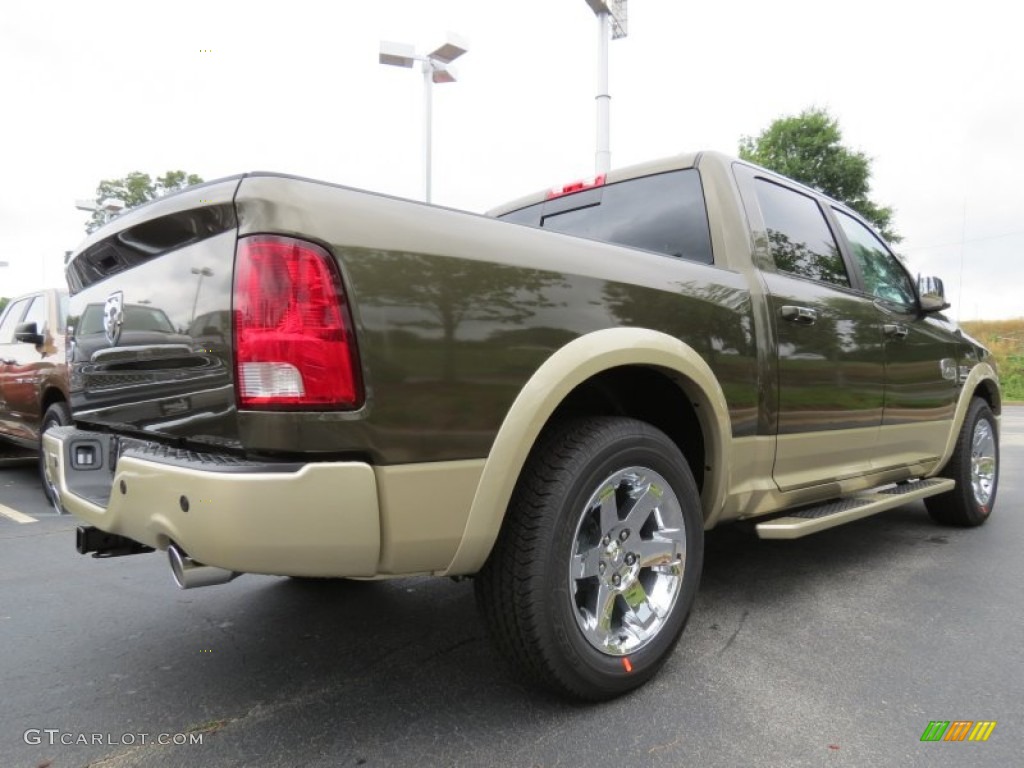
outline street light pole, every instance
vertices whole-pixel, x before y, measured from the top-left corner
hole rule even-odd
[[[424,83],[424,145],[423,149],[424,157],[424,201],[430,204],[432,197],[432,101],[433,69],[429,60],[425,59],[421,61]]]
[[[467,52],[467,45],[462,39],[449,33],[447,40],[443,45],[426,55],[418,55],[412,45],[382,41],[380,45],[379,62],[384,65],[412,68],[414,62],[421,62],[424,84],[424,179],[424,200],[429,203],[432,195],[432,86],[436,83],[448,83],[456,81],[454,69],[450,65],[452,61]]]
[[[609,39],[619,39],[627,35],[626,0],[585,0],[596,16],[598,23],[598,58],[596,110],[596,144],[595,163],[597,175],[607,174],[611,164],[610,139],[609,51]]]
[[[206,267],[198,268],[192,267],[190,270],[191,274],[198,276],[197,283],[190,321],[190,326],[194,324],[198,300],[202,281],[204,277],[209,277],[214,274],[212,270]]]
[[[596,99],[596,117],[597,121],[596,138],[596,175],[606,174],[610,169],[611,160],[610,143],[610,106],[609,79],[609,13],[598,13],[598,72],[597,79],[598,91]]]

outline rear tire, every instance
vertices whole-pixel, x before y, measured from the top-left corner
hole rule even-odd
[[[43,492],[49,502],[59,514],[63,513],[56,496],[47,483],[44,468],[44,455],[42,449],[42,437],[49,428],[60,426],[66,426],[71,424],[71,416],[67,405],[60,400],[50,405],[44,414],[40,427],[40,444],[38,464],[38,469]]]
[[[995,419],[987,403],[976,397],[970,404],[953,453],[940,475],[956,481],[956,487],[947,493],[924,499],[930,517],[941,524],[962,527],[974,527],[982,525],[990,517],[996,498],[998,483],[999,461],[998,433]]]
[[[702,567],[703,525],[699,496],[690,470],[679,448],[661,431],[646,423],[621,417],[594,417],[558,423],[543,432],[520,475],[493,551],[475,581],[476,599],[489,631],[501,653],[533,683],[565,696],[592,701],[612,698],[642,685],[656,673],[671,653],[685,625],[694,601]]]

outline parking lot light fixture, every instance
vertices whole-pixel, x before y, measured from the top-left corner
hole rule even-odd
[[[429,54],[423,55],[417,54],[414,47],[408,44],[382,41],[380,45],[379,62],[384,65],[406,68],[412,68],[415,62],[420,62],[424,85],[424,138],[423,142],[424,164],[424,200],[429,203],[431,199],[432,167],[432,86],[436,84],[456,82],[456,74],[450,63],[466,53],[468,49],[465,41],[459,37],[449,33],[445,42]]]

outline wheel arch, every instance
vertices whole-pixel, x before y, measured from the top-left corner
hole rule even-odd
[[[45,388],[41,400],[41,416],[45,414],[48,408],[55,403],[60,402],[67,404],[67,399],[64,392],[57,386],[51,384]]]
[[[445,573],[453,575],[477,572],[486,560],[497,538],[514,486],[541,431],[553,419],[576,412],[594,412],[585,407],[604,397],[612,407],[631,383],[645,383],[658,389],[654,404],[669,401],[673,386],[680,397],[681,408],[660,423],[649,417],[649,405],[613,411],[645,420],[666,431],[680,446],[691,467],[700,490],[705,522],[721,507],[725,499],[731,428],[726,401],[717,379],[703,358],[692,347],[666,334],[648,329],[619,328],[597,331],[575,339],[548,358],[523,387],[503,421],[486,460],[458,550]],[[687,424],[699,426],[699,450],[686,434]]]
[[[997,375],[992,367],[987,363],[979,363],[972,368],[962,386],[947,442],[940,459],[928,476],[934,476],[940,473],[952,456],[969,407],[974,398],[979,397],[987,402],[998,424],[1001,411],[1001,392]]]
[[[995,416],[1001,416],[1001,392],[998,382],[995,378],[982,378],[973,389],[973,396],[980,397],[986,401]]]

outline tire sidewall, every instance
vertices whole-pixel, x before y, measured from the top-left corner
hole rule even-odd
[[[38,462],[38,471],[44,494],[51,503],[56,504],[56,500],[54,499],[46,482],[44,463],[45,459],[42,448],[42,437],[48,429],[58,426],[67,426],[70,422],[70,415],[66,404],[60,400],[50,405],[45,412],[41,421],[39,431],[40,444]]]
[[[996,501],[999,481],[1000,457],[998,426],[988,404],[979,399],[974,401],[968,413],[968,417],[965,421],[959,465],[956,469],[958,477],[953,477],[961,488],[964,506],[972,523],[979,525],[989,518]],[[972,465],[973,439],[978,422],[987,421],[994,437],[996,470],[991,494],[987,504],[981,505],[974,496],[972,477]]]
[[[624,435],[606,441],[587,462],[586,470],[577,475],[559,502],[560,512],[555,528],[547,565],[547,581],[545,585],[547,622],[553,633],[552,641],[557,644],[573,672],[585,686],[612,693],[633,688],[653,676],[675,645],[685,625],[696,594],[702,566],[703,526],[696,487],[685,461],[675,445],[663,434],[652,429],[645,429],[631,437]],[[641,466],[657,471],[667,480],[680,503],[686,535],[685,562],[682,583],[669,616],[654,639],[637,651],[626,656],[614,656],[603,653],[591,645],[578,626],[570,596],[572,587],[568,573],[574,545],[577,525],[586,504],[597,487],[614,472],[630,466]]]

